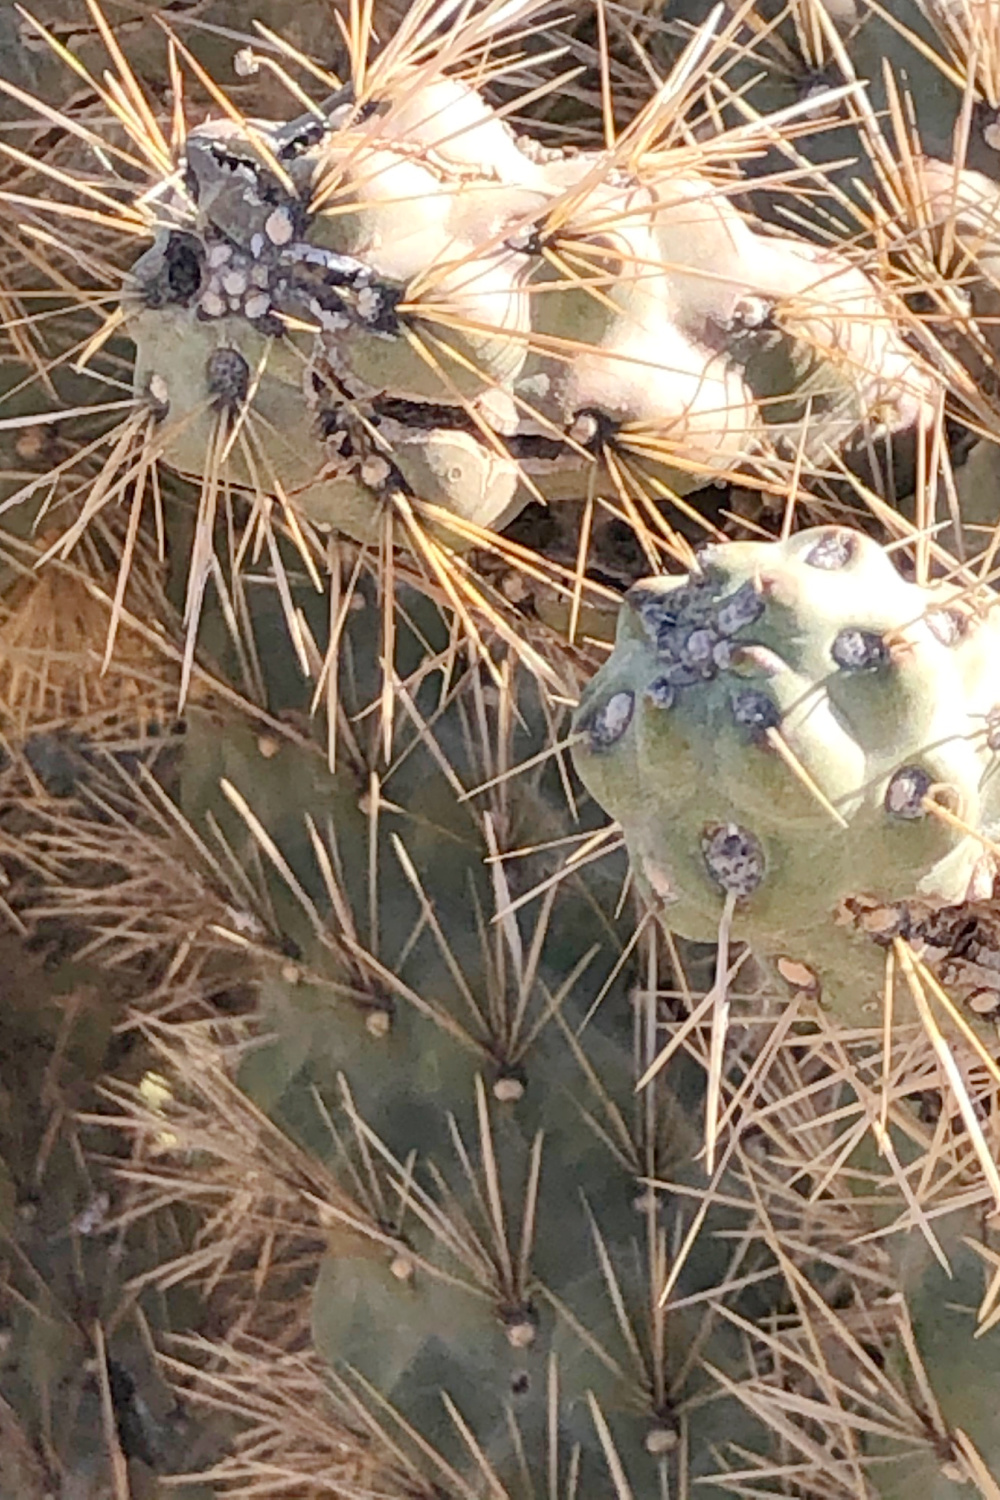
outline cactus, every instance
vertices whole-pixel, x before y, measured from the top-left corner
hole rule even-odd
[[[143,406],[109,437],[105,477],[65,534],[67,552],[90,520],[153,458],[202,483],[201,524],[193,539],[186,611],[192,633],[214,566],[204,550],[214,514],[243,498],[250,507],[233,531],[230,560],[238,570],[256,550],[259,533],[287,527],[315,578],[324,575],[326,531],[385,546],[391,536],[415,550],[426,572],[454,571],[451,554],[487,540],[536,497],[585,504],[606,493],[652,551],[680,545],[656,504],[690,517],[683,495],[738,471],[773,489],[795,464],[825,464],[831,451],[865,458],[871,438],[911,440],[938,408],[941,381],[896,329],[904,311],[891,284],[836,247],[762,227],[736,199],[731,160],[753,155],[771,134],[766,120],[692,151],[674,136],[690,58],[610,150],[554,150],[512,132],[503,115],[463,75],[514,19],[523,25],[545,6],[507,7],[494,0],[450,38],[454,67],[447,75],[427,48],[432,6],[368,68],[354,49],[355,80],[309,113],[275,122],[229,115],[166,138],[147,99],[122,118],[136,170],[119,174],[99,201],[76,163],[58,178],[84,179],[73,211],[99,217],[104,258],[128,259],[119,312],[96,336],[95,354],[118,328],[135,343],[134,388]],[[120,91],[144,100],[140,81],[117,59]],[[446,587],[483,605],[463,579]],[[153,244],[136,259],[135,241],[148,236]],[[242,71],[262,71],[251,50]]]
[[[129,1230],[131,1192],[113,1168],[121,1140],[100,1121],[100,1090],[109,1071],[138,1082],[147,1064],[139,1035],[121,1024],[132,1000],[146,995],[165,945],[147,922],[163,863],[141,866],[131,803],[139,773],[169,762],[179,677],[179,654],[166,644],[172,618],[154,551],[137,542],[127,590],[116,592],[120,540],[102,522],[92,529],[74,561],[39,568],[44,549],[8,533],[3,539],[0,658],[0,851],[4,981],[0,1005],[0,1441],[0,1496],[37,1500],[56,1491],[98,1500],[127,1483],[151,1497],[165,1493],[159,1481],[196,1450],[206,1463],[225,1439],[219,1422],[196,1420],[170,1389],[149,1350],[149,1330],[196,1329],[204,1309],[190,1289],[159,1294],[141,1286],[168,1244],[179,1252],[194,1223],[186,1211],[148,1215],[137,1235]],[[182,946],[191,942],[177,911],[178,881],[168,879],[167,925]],[[192,1500],[205,1500],[206,1490],[197,1481],[186,1489]],[[121,878],[126,867],[135,879],[128,901]],[[105,666],[110,621],[115,658]]]
[[[607,871],[557,888],[533,911],[509,913],[516,892],[547,872],[544,857],[509,877],[484,862],[557,825],[559,775],[547,765],[532,784],[499,785],[480,806],[455,801],[463,778],[470,787],[514,759],[513,724],[493,709],[474,669],[438,706],[437,673],[422,674],[409,690],[405,727],[396,725],[391,773],[376,777],[370,754],[381,738],[373,717],[329,771],[323,742],[302,732],[293,696],[269,735],[230,708],[191,707],[173,836],[205,851],[204,925],[192,914],[187,946],[197,946],[212,921],[217,976],[223,954],[245,954],[239,983],[255,988],[259,1004],[241,1026],[230,1004],[226,1028],[245,1043],[236,1092],[222,1065],[154,1022],[167,1084],[159,1101],[119,1085],[134,1135],[140,1114],[151,1201],[161,1206],[168,1182],[182,1204],[194,1193],[215,1205],[213,1230],[236,1219],[217,1205],[238,1194],[244,1222],[196,1258],[201,1267],[247,1257],[270,1204],[280,1204],[278,1238],[298,1221],[312,1257],[325,1248],[312,1291],[313,1341],[332,1372],[325,1407],[342,1434],[365,1420],[371,1463],[386,1464],[394,1446],[413,1475],[476,1491],[486,1479],[515,1493],[522,1464],[579,1468],[579,1494],[605,1494],[608,1468],[626,1467],[636,1488],[710,1473],[735,1435],[762,1442],[754,1423],[714,1392],[693,1350],[711,1349],[715,1366],[738,1368],[738,1339],[702,1307],[664,1319],[649,1314],[667,1252],[666,1204],[648,1177],[687,1176],[691,1137],[665,1079],[634,1107],[635,1071],[649,1061],[655,990],[633,1012],[620,1002],[630,973],[622,923],[608,918],[617,884]],[[346,673],[363,703],[379,679],[368,609],[351,615],[342,642]],[[707,1244],[689,1279],[682,1256],[673,1271],[685,1291],[710,1277],[725,1298],[730,1252]],[[517,748],[547,730],[526,686]],[[433,644],[433,612],[409,600],[415,632]],[[155,837],[132,860],[154,859]],[[167,1286],[179,1275],[170,1264],[159,1273]],[[348,692],[340,706],[360,726]],[[116,905],[113,885],[96,912]],[[310,1291],[292,1277],[299,1304]]]
[[[892,1500],[918,1488],[934,1500],[960,1500],[970,1484],[996,1473],[1000,1464],[991,1395],[996,1382],[999,1350],[994,1323],[995,1309],[991,1288],[996,1252],[993,1234],[971,1214],[952,1216],[945,1234],[949,1265],[948,1275],[923,1243],[900,1247],[896,1255],[898,1284],[906,1294],[907,1308],[897,1310],[903,1327],[890,1345],[889,1367],[922,1416],[926,1433],[924,1451],[886,1464],[872,1464],[877,1495]]]
[[[891,1500],[916,1491],[943,1500],[991,1493],[997,1462],[993,1391],[996,1363],[993,1235],[976,1210],[953,1201],[933,1221],[912,1222],[910,1233],[888,1240],[878,1233],[884,1205],[860,1186],[872,1177],[858,1159],[827,1174],[822,1195],[809,1191],[818,1150],[840,1139],[834,1088],[820,1105],[804,1089],[795,1111],[795,1126],[778,1099],[740,1174],[747,1235],[760,1243],[783,1274],[789,1295],[784,1317],[746,1332],[755,1345],[754,1371],[737,1384],[722,1381],[738,1400],[782,1434],[782,1454],[750,1453],[742,1476],[765,1494],[792,1462],[803,1495],[829,1495],[841,1500]],[[792,1063],[782,1082],[798,1091],[806,1080]],[[847,1242],[855,1244],[850,1258],[842,1254]],[[802,1195],[787,1191],[797,1181]]]
[[[847,1020],[860,1023],[882,996],[883,960],[868,935],[879,912],[883,939],[931,931],[930,911],[989,896],[993,879],[992,834],[998,815],[991,727],[998,707],[997,626],[990,595],[977,607],[975,593],[956,584],[906,582],[877,542],[853,529],[808,528],[782,542],[721,544],[702,551],[698,573],[648,580],[626,596],[614,651],[588,687],[577,713],[575,763],[590,791],[621,823],[637,873],[671,926],[690,939],[711,940],[728,911],[734,933],[767,957],[810,963],[830,1005]],[[908,929],[907,900],[922,909]]]
[[[206,1411],[207,1457],[177,1455],[187,1433],[109,1302],[97,1312],[127,1344],[115,1390],[80,1375],[82,1423],[58,1435],[94,1483],[85,1429],[111,1419],[138,1488],[172,1461],[221,1494],[483,1498],[780,1494],[858,1500],[973,1481],[988,1496],[994,1445],[974,1401],[950,1405],[949,1369],[989,1371],[988,1330],[973,1354],[914,1238],[968,1279],[954,1211],[998,1201],[995,1030],[1000,952],[992,894],[997,813],[992,461],[996,436],[991,48],[965,9],[796,1],[710,16],[614,5],[562,20],[544,3],[351,5],[335,38],[308,5],[288,46],[214,0],[161,56],[134,30],[132,68],[94,6],[84,13],[68,95],[45,52],[11,63],[8,114],[57,98],[1,186],[5,417],[30,416],[3,475],[0,828],[4,914],[65,978],[99,972],[97,1045],[69,1030],[88,1077],[73,1105],[116,1217],[53,1193],[42,1227],[122,1250],[176,1388]],[[42,1447],[30,1410],[49,1350],[18,1305],[0,1433],[36,1489]],[[610,656],[601,647],[621,585],[669,566],[625,595]],[[549,46],[569,34],[583,71],[569,78]],[[79,1317],[60,1359],[98,1347]],[[7,1226],[25,1171],[0,1181]],[[912,140],[903,69],[919,89]]]
[[[0,1494],[7,1500],[36,1500],[68,1488],[83,1500],[99,1500],[124,1480],[152,1497],[166,1494],[159,1480],[198,1453],[206,1464],[226,1437],[219,1423],[197,1418],[170,1389],[148,1348],[149,1329],[197,1328],[200,1306],[190,1290],[160,1295],[133,1286],[155,1266],[167,1243],[179,1249],[184,1231],[183,1214],[151,1216],[138,1236],[127,1232],[129,1193],[99,1152],[115,1152],[118,1142],[110,1130],[87,1131],[76,1115],[96,1106],[98,1081],[111,1065],[125,1077],[141,1068],[139,1050],[113,1032],[125,998],[123,987],[110,985],[107,976],[62,956],[58,964],[28,953],[15,933],[3,937],[4,987],[0,1018],[0,1041],[4,1057],[0,1154],[0,1435],[3,1454]],[[206,1500],[206,1488],[195,1482],[181,1491],[191,1500]]]
[[[231,479],[249,491],[290,497],[311,521],[368,540],[382,499],[397,490],[485,527],[500,526],[530,497],[533,479],[552,497],[585,496],[604,451],[648,455],[638,469],[667,494],[770,451],[795,452],[808,407],[810,452],[845,443],[875,415],[889,433],[912,428],[934,399],[934,382],[886,321],[890,295],[841,255],[786,236],[764,236],[733,205],[725,185],[687,166],[683,154],[639,150],[541,158],[458,79],[425,81],[419,72],[370,80],[367,97],[285,125],[211,125],[192,130],[184,143],[187,195],[170,205],[175,223],[134,266],[125,287],[125,327],[137,345],[136,386],[162,414],[161,452],[186,474],[210,472],[214,414],[247,407],[247,438],[228,453]],[[641,123],[649,141],[658,131],[655,117]]]

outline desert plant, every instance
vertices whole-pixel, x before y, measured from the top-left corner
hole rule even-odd
[[[635,868],[673,928],[690,938],[709,941],[723,924],[766,956],[812,963],[816,986],[847,1021],[862,1022],[883,997],[885,963],[875,944],[930,934],[940,911],[992,895],[996,784],[992,729],[997,706],[995,597],[965,585],[905,582],[878,544],[856,530],[811,528],[780,542],[728,543],[702,550],[698,572],[640,583],[626,596],[615,651],[589,685],[577,713],[576,765],[591,791],[623,824]],[[975,1016],[991,1016],[989,990],[969,996]]]
[[[996,1149],[993,643],[991,441],[999,432],[992,316],[996,44],[977,7],[744,6],[706,16],[603,4],[562,17],[546,3],[349,5],[329,33],[308,6],[288,40],[221,3],[167,31],[116,35],[99,9],[23,20],[6,81],[0,314],[6,322],[2,725],[12,765],[0,823],[7,920],[55,966],[107,975],[101,1007],[105,1088],[74,1099],[73,1125],[123,1196],[101,1231],[137,1255],[129,1296],[164,1299],[164,1371],[211,1420],[202,1482],[225,1494],[446,1496],[784,1494],[816,1500],[970,1483],[997,1493],[982,1414],[948,1404],[938,1332],[959,1370],[976,1370],[971,1334],[933,1306],[958,1223],[994,1265],[978,1212],[1000,1202]],[[19,1326],[6,1403],[21,1412],[46,1385]],[[28,1485],[49,1441],[0,1408]],[[936,84],[909,107],[904,75]],[[146,1253],[165,1214],[175,1237]],[[32,151],[10,134],[29,113]]]

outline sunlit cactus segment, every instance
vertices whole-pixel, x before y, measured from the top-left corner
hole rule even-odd
[[[243,490],[294,500],[309,519],[366,541],[393,497],[421,500],[484,528],[500,528],[540,489],[548,499],[583,499],[624,453],[653,481],[680,493],[765,457],[802,451],[817,458],[851,443],[861,430],[894,435],[929,419],[938,386],[895,326],[891,293],[839,252],[785,235],[766,234],[732,201],[730,184],[693,165],[688,152],[629,147],[609,151],[546,149],[514,132],[473,87],[459,78],[402,72],[361,104],[346,96],[292,122],[217,121],[192,127],[152,247],[135,262],[124,290],[125,329],[136,344],[135,387],[161,413],[161,454],[184,474],[200,477],[223,470]],[[227,424],[208,370],[220,349],[241,354],[248,372]]]
[[[633,588],[621,613],[615,650],[590,684],[576,714],[575,764],[592,794],[622,825],[637,872],[680,934],[711,941],[729,902],[736,932],[764,953],[826,960],[830,922],[842,902],[862,894],[888,903],[917,898],[942,905],[959,904],[993,878],[987,841],[1000,813],[993,720],[1000,695],[998,620],[951,586],[907,582],[880,545],[858,531],[827,526],[772,543],[728,543],[705,548],[697,574],[652,579]]]

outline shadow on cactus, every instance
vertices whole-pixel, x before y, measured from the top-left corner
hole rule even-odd
[[[85,963],[43,961],[8,934],[2,944],[4,970],[0,1038],[4,1060],[0,1138],[0,1491],[4,1500],[35,1500],[70,1489],[84,1500],[97,1500],[125,1481],[149,1497],[165,1495],[159,1478],[185,1464],[207,1463],[229,1438],[222,1422],[195,1415],[166,1382],[151,1343],[173,1326],[190,1331],[203,1327],[203,1304],[191,1287],[169,1291],[141,1289],[142,1277],[168,1253],[177,1253],[192,1227],[191,1212],[180,1203],[145,1214],[133,1233],[130,1209],[136,1196],[118,1170],[123,1164],[121,1133],[85,1127],[78,1116],[96,1107],[100,1078],[112,1066],[122,1079],[142,1073],[141,1048],[115,1031],[128,991]],[[205,1500],[205,1488],[195,1481],[180,1491],[192,1500]]]
[[[300,1343],[311,1296],[310,1336],[331,1367],[327,1392],[315,1391],[318,1430],[353,1446],[344,1461],[402,1465],[417,1491],[517,1493],[524,1472],[553,1472],[578,1495],[636,1491],[715,1472],[744,1420],[705,1373],[704,1360],[739,1377],[740,1340],[707,1304],[665,1313],[657,1305],[664,1287],[743,1301],[744,1254],[712,1239],[714,1194],[697,1189],[705,1210],[658,1189],[659,1180],[698,1178],[680,1070],[636,1098],[635,1080],[656,1052],[658,991],[665,958],[651,929],[638,939],[644,979],[631,1007],[625,997],[635,978],[631,922],[614,914],[620,883],[597,865],[560,880],[546,830],[561,830],[564,789],[555,755],[543,752],[532,773],[510,776],[526,748],[551,737],[536,689],[521,683],[518,723],[475,666],[450,684],[441,664],[423,674],[397,723],[389,766],[376,775],[382,727],[366,708],[378,679],[377,642],[356,610],[348,627],[341,670],[359,697],[333,773],[323,745],[265,736],[235,715],[190,711],[176,828],[202,843],[217,880],[212,916],[217,964],[225,951],[243,956],[235,977],[260,997],[256,1020],[241,1003],[216,1018],[188,1010],[132,1023],[156,1045],[164,1088],[116,1088],[109,1107],[136,1146],[123,1172],[151,1208],[165,1201],[201,1205],[207,1220],[197,1248],[149,1274],[154,1287],[196,1277],[216,1289],[233,1331],[230,1349],[189,1348],[178,1379],[211,1402],[213,1377],[205,1360],[239,1361],[241,1329],[265,1328],[270,1343]],[[243,1468],[235,1455],[219,1471],[237,1492]],[[250,1395],[233,1404],[252,1426],[261,1412]],[[768,1435],[747,1419],[743,1441],[763,1449]]]

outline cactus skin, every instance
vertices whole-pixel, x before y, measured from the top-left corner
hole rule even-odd
[[[247,405],[267,437],[226,444],[229,477],[246,490],[292,497],[311,521],[369,540],[381,504],[400,492],[485,527],[501,528],[541,485],[548,499],[586,497],[607,448],[628,452],[647,482],[681,493],[774,449],[815,455],[844,445],[869,421],[891,434],[911,429],[930,412],[936,385],[893,328],[890,294],[842,254],[788,236],[764,235],[731,203],[727,188],[656,151],[612,169],[592,152],[541,158],[467,84],[452,78],[416,82],[391,78],[373,113],[338,104],[324,121],[212,123],[194,128],[185,141],[185,192],[170,199],[174,223],[134,265],[123,295],[126,331],[136,344],[135,388],[162,411],[161,452],[186,475],[201,475],[218,466],[220,447],[211,437],[217,413]]]
[[[940,1238],[951,1269],[947,1275],[920,1234],[901,1237],[894,1246],[896,1284],[904,1291],[917,1349],[938,1410],[929,1414],[927,1400],[900,1345],[889,1349],[888,1368],[908,1394],[932,1438],[923,1451],[889,1460],[877,1442],[872,1444],[872,1460],[868,1472],[874,1493],[882,1500],[902,1500],[917,1494],[930,1500],[962,1500],[977,1493],[972,1485],[973,1467],[962,1455],[972,1447],[989,1475],[996,1476],[1000,1462],[1000,1443],[996,1420],[996,1395],[1000,1364],[1000,1332],[987,1321],[994,1315],[994,1298],[984,1299],[996,1258],[996,1234],[973,1212],[955,1213],[945,1221]]]
[[[690,1433],[690,1473],[705,1476],[717,1467],[713,1444],[765,1442],[764,1433],[697,1368],[681,1373],[702,1315],[671,1314],[661,1349],[667,1396],[654,1378],[658,1336],[649,1324],[649,1256],[658,1254],[672,1212],[669,1194],[648,1191],[645,1177],[688,1175],[698,1144],[672,1086],[662,1077],[633,1117],[637,1060],[647,1022],[632,1013],[625,996],[632,970],[613,971],[631,924],[611,918],[621,883],[605,868],[562,888],[536,929],[537,905],[499,927],[484,816],[475,802],[459,802],[439,759],[401,725],[393,773],[382,782],[379,824],[372,829],[364,737],[330,772],[320,743],[284,743],[263,753],[250,726],[233,715],[223,725],[194,708],[185,738],[182,804],[195,829],[209,839],[214,823],[244,870],[260,867],[260,848],[219,780],[235,788],[320,916],[315,922],[269,859],[265,900],[283,940],[258,980],[262,1031],[239,1068],[239,1087],[338,1182],[329,1242],[311,1297],[314,1348],[383,1423],[385,1401],[479,1493],[483,1474],[448,1410],[452,1401],[507,1495],[521,1492],[516,1426],[531,1474],[545,1473],[552,1398],[561,1454],[580,1448],[579,1500],[607,1495],[607,1465],[588,1402],[598,1401],[637,1494],[674,1489],[681,1427]],[[549,766],[541,779],[515,778],[489,810],[500,847],[525,847],[557,823],[559,780]],[[345,705],[354,723],[376,729],[357,709],[378,686],[377,647],[367,606],[345,624]],[[473,786],[484,779],[467,727],[474,700],[458,693],[429,729],[454,777]],[[340,896],[332,906],[305,823],[306,810],[320,836],[333,841]],[[723,1277],[727,1251],[708,1245],[679,1282],[685,1290]],[[545,739],[530,690],[524,688],[514,761]],[[741,1364],[738,1340],[723,1325],[706,1343],[714,1365],[735,1373]],[[428,604],[407,594],[407,615],[432,644],[441,628]],[[291,664],[277,649],[267,662],[285,704],[295,710]],[[644,1349],[642,1362],[628,1351],[615,1310],[614,1287]],[[548,870],[544,856],[512,874],[527,889]],[[637,1120],[632,1140],[604,1135],[612,1110],[617,1121]],[[415,705],[424,714],[439,701],[434,680],[422,684]],[[399,855],[418,869],[428,920]],[[368,889],[368,840],[374,840],[375,899]],[[278,604],[254,599],[257,623]],[[534,953],[530,983],[517,953]],[[537,1171],[537,1201],[529,1214],[530,1185]]]
[[[613,654],[591,682],[576,713],[575,764],[590,792],[623,826],[635,868],[674,929],[691,939],[712,940],[731,892],[735,904],[733,932],[765,956],[794,958],[813,964],[833,1005],[858,1019],[873,996],[860,981],[866,948],[829,921],[840,903],[862,894],[889,903],[916,897],[943,905],[963,902],[991,875],[976,830],[988,836],[1000,812],[992,722],[1000,695],[998,622],[992,613],[975,619],[952,585],[922,587],[904,580],[878,544],[852,529],[809,529],[783,542],[723,544],[705,549],[701,575],[652,579],[626,595]],[[921,801],[931,788],[940,804],[959,816],[969,833],[926,812]],[[789,751],[805,773],[801,780],[789,765]],[[882,975],[878,953],[871,978]]]

